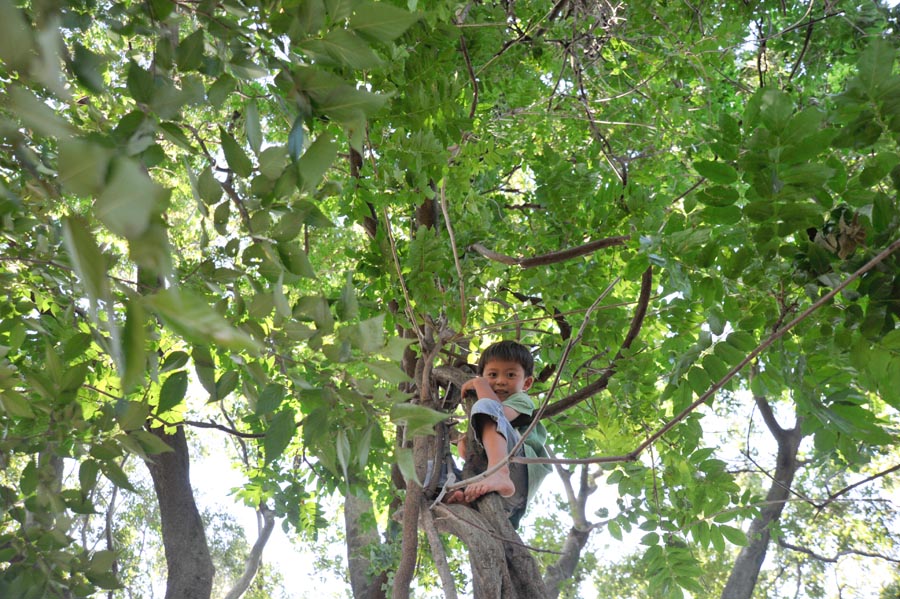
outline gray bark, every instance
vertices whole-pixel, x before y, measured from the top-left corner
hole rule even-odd
[[[189,452],[183,428],[179,426],[172,435],[166,434],[163,428],[155,428],[150,431],[171,447],[173,451],[156,455],[146,462],[153,481],[160,510],[163,541],[168,571],[165,599],[209,599],[211,594],[214,572],[203,525],[194,497],[189,476]]]
[[[740,551],[721,595],[722,599],[750,599],[756,586],[760,570],[765,558],[771,536],[771,525],[779,519],[790,496],[792,483],[798,467],[797,454],[803,436],[801,432],[801,422],[799,417],[793,429],[783,429],[777,422],[768,402],[762,396],[754,398],[767,426],[777,442],[778,447],[775,472],[766,499],[766,503],[760,513],[751,523],[747,532],[748,544]]]
[[[258,537],[247,558],[244,571],[226,595],[224,599],[238,599],[246,592],[257,573],[262,560],[263,549],[267,543],[274,528],[275,518],[275,512],[263,504],[258,511],[258,523],[260,527]]]

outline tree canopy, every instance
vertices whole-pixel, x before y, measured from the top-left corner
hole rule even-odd
[[[401,3],[385,0],[152,0],[136,2],[0,0],[0,596],[86,597],[129,584],[123,559],[139,559],[116,538],[115,493],[145,496],[129,479],[136,458],[151,476],[168,573],[166,597],[210,597],[218,556],[192,495],[188,466],[193,435],[229,435],[245,480],[236,496],[260,515],[260,536],[228,598],[246,592],[275,523],[306,540],[325,527],[325,498],[343,496],[348,574],[355,597],[408,597],[413,583],[455,596],[456,542],[480,557],[496,551],[454,518],[480,511],[492,526],[489,508],[433,505],[435,460],[439,461],[460,378],[489,341],[512,337],[533,348],[537,363],[535,395],[565,487],[568,536],[538,534],[556,553],[535,557],[503,532],[510,578],[492,579],[477,558],[463,579],[506,598],[568,594],[591,532],[642,532],[638,571],[652,596],[755,596],[767,551],[808,596],[823,596],[822,565],[853,555],[896,562],[887,489],[896,470],[900,398],[900,95],[898,9],[870,1],[616,2],[593,0]],[[618,490],[617,510],[595,523],[584,508],[600,477]],[[729,455],[715,425],[725,419],[740,439],[769,439],[762,447],[736,442],[744,457]],[[425,552],[432,572],[414,571]]]

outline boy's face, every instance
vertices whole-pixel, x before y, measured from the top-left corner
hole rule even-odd
[[[525,376],[524,368],[518,362],[496,359],[491,359],[484,365],[482,376],[486,378],[491,388],[501,401],[518,392],[527,391],[533,383],[533,376]]]

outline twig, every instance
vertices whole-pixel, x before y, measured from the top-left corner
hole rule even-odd
[[[778,543],[780,547],[805,554],[817,560],[829,563],[837,563],[840,558],[849,555],[858,555],[863,557],[876,558],[891,562],[900,564],[900,559],[881,554],[855,550],[846,550],[840,551],[833,557],[829,557],[816,553],[810,549],[791,544],[779,538]]]
[[[422,346],[424,349],[425,341],[424,333],[418,324],[412,308],[412,303],[402,270],[397,251],[396,244],[386,207],[382,207],[382,213],[385,224],[385,228],[387,235],[395,268],[397,273],[406,304],[405,311],[412,327],[413,327]]]
[[[459,280],[460,309],[461,313],[461,323],[458,330],[465,330],[467,321],[465,284],[460,262],[455,236],[447,205],[445,193],[445,184],[446,178],[441,180],[440,195],[440,203],[452,249],[455,266]]]
[[[479,100],[479,84],[472,65],[470,56],[467,47],[464,34],[460,34],[460,46],[471,82],[473,87],[473,97],[470,109],[469,116],[470,119],[474,118]]]

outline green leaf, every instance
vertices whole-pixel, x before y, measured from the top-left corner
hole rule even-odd
[[[291,274],[314,279],[316,275],[306,253],[300,243],[289,242],[277,243],[277,250],[280,258],[285,267]]]
[[[262,151],[259,156],[259,169],[262,174],[269,179],[276,180],[280,177],[287,163],[287,155],[284,146],[279,145],[277,146],[271,146]]]
[[[374,353],[380,350],[384,345],[384,325],[385,315],[380,315],[375,317],[361,322],[346,329],[346,333],[342,332],[354,347],[358,349],[365,354]]]
[[[200,174],[197,181],[199,194],[202,200],[208,205],[213,205],[218,203],[222,196],[223,191],[221,186],[214,176],[211,167],[207,166]]]
[[[290,319],[292,315],[292,310],[285,294],[283,286],[283,274],[282,272],[273,287],[273,301],[276,312],[282,319]]]
[[[862,83],[864,88],[871,97],[877,97],[880,86],[890,78],[893,67],[895,49],[888,41],[876,36],[872,38],[868,45],[861,53],[858,61],[859,73],[859,79]]]
[[[146,365],[145,344],[146,332],[145,328],[146,317],[143,307],[139,299],[131,298],[126,301],[126,318],[122,338],[123,366],[121,372],[121,388],[124,395],[131,392],[133,388],[143,381]]]
[[[237,388],[239,381],[239,377],[237,371],[231,370],[227,370],[219,377],[215,384],[216,392],[215,394],[216,400],[221,400],[225,398]]]
[[[18,392],[12,389],[0,389],[0,404],[8,415],[15,418],[34,418],[35,415],[31,408],[28,400]]]
[[[336,436],[336,453],[339,465],[340,465],[345,479],[348,478],[348,467],[351,456],[351,452],[349,440],[345,430],[338,430]]]
[[[65,139],[60,141],[59,152],[59,178],[64,187],[75,194],[87,197],[99,193],[102,189],[113,153],[111,150],[97,144],[78,139]]]
[[[714,354],[707,354],[702,360],[704,370],[709,374],[712,381],[714,382],[718,382],[727,375],[730,369],[728,365],[718,356]]]
[[[154,80],[153,75],[135,62],[131,61],[128,69],[126,86],[133,99],[137,102],[148,104],[152,101],[155,89]]]
[[[9,114],[14,115],[25,125],[41,135],[52,137],[63,138],[71,136],[74,132],[72,126],[45,103],[30,92],[18,85],[8,85],[7,90],[10,110]]]
[[[262,135],[259,112],[256,101],[252,99],[246,106],[244,111],[245,121],[245,132],[249,145],[255,154],[259,154],[262,143]]]
[[[359,308],[355,287],[353,283],[353,273],[349,270],[346,274],[346,280],[338,300],[337,309],[338,316],[341,320],[346,321],[354,319],[358,316]]]
[[[401,448],[396,450],[395,454],[397,463],[401,473],[406,480],[413,481],[421,487],[421,483],[418,476],[412,449],[410,448]]]
[[[337,157],[338,145],[331,134],[326,132],[318,136],[298,161],[297,166],[302,182],[302,190],[312,192],[320,182],[324,174]]]
[[[332,22],[338,22],[347,18],[352,12],[357,0],[325,0],[325,7]]]
[[[437,411],[426,407],[404,402],[394,404],[391,409],[390,417],[392,421],[399,425],[405,425],[407,428],[407,434],[412,436],[427,435],[433,434],[435,425],[449,418],[449,414]]]
[[[29,25],[22,12],[12,0],[0,0],[0,61],[12,69],[26,69],[32,58],[32,53],[34,45],[33,30]]]
[[[109,181],[94,204],[94,210],[97,216],[113,233],[130,239],[138,237],[148,229],[152,215],[163,212],[163,205],[167,196],[167,191],[152,180],[135,161],[125,158],[115,158],[111,164]]]
[[[265,463],[268,464],[277,459],[281,456],[290,443],[296,431],[295,416],[294,411],[290,409],[285,409],[275,415],[265,435],[264,442]]]
[[[116,403],[115,414],[121,430],[127,431],[139,429],[143,427],[150,412],[150,406],[144,402],[138,401],[130,401],[122,399]]]
[[[291,159],[296,162],[300,157],[303,152],[304,140],[305,133],[304,126],[304,120],[302,116],[298,116],[294,121],[293,125],[288,138],[288,153]]]
[[[360,118],[372,115],[384,106],[388,99],[386,95],[361,90],[348,86],[342,86],[333,90],[321,101],[320,106],[321,111],[331,118],[340,122],[351,123]]]
[[[181,368],[186,364],[189,358],[188,354],[184,351],[176,350],[168,354],[164,360],[160,368],[160,373],[164,373]]]
[[[253,170],[253,165],[249,158],[242,148],[231,134],[226,131],[223,127],[220,127],[220,137],[222,150],[225,156],[226,162],[235,174],[242,177],[247,177],[251,175]]]
[[[92,459],[87,459],[79,465],[79,482],[80,488],[83,493],[88,493],[95,487],[100,469],[99,463]]]
[[[363,363],[364,367],[381,380],[393,385],[398,385],[401,383],[408,382],[410,378],[396,363],[389,361],[370,359]]]
[[[122,489],[128,490],[137,494],[137,490],[132,486],[123,470],[114,462],[110,460],[102,463],[101,470],[106,477],[116,486]]]
[[[146,430],[135,430],[128,433],[128,436],[136,441],[142,447],[146,454],[153,455],[175,451],[171,447],[156,435]]]
[[[731,166],[722,162],[703,160],[694,162],[694,167],[700,175],[715,183],[726,185],[730,184],[736,181],[738,177],[737,171]]]
[[[302,47],[313,53],[326,54],[337,62],[353,69],[364,70],[380,66],[382,61],[366,42],[350,31],[343,29],[333,29],[324,38],[307,42]]]
[[[418,15],[401,9],[384,2],[365,2],[356,8],[349,21],[349,26],[359,34],[372,40],[386,43],[392,41],[401,35],[414,23],[419,19]]]
[[[63,241],[76,272],[84,287],[90,301],[90,308],[93,319],[97,320],[96,312],[99,304],[102,300],[111,310],[110,301],[110,290],[106,270],[106,262],[92,234],[83,220],[76,217],[63,219]]]
[[[197,152],[190,140],[183,131],[180,126],[172,122],[161,122],[159,125],[160,129],[165,137],[171,142],[177,145],[188,152],[192,153]]]
[[[191,356],[194,363],[195,371],[201,384],[210,395],[212,400],[216,399],[215,394],[216,390],[215,381],[215,372],[216,366],[215,361],[208,347],[201,345],[197,345],[193,348]]]
[[[286,391],[282,385],[274,383],[270,383],[265,386],[256,404],[255,413],[261,415],[277,410],[280,406],[285,397]]]
[[[774,133],[779,133],[786,127],[790,120],[793,113],[794,106],[790,96],[779,90],[770,88],[764,90],[761,95],[760,112],[760,117],[763,124],[766,128]]]
[[[183,371],[178,371],[169,376],[164,382],[161,388],[159,396],[158,414],[160,415],[165,413],[180,405],[184,398],[188,387],[188,379],[187,372]]]
[[[611,536],[615,539],[621,541],[623,538],[621,527],[619,525],[615,520],[610,520],[607,524],[607,528]]]
[[[731,543],[738,546],[745,546],[747,543],[747,538],[745,533],[740,529],[726,525],[721,525],[716,527],[727,540]]]
[[[199,70],[203,64],[205,43],[204,38],[204,30],[199,28],[186,37],[180,42],[176,51],[176,64],[179,70],[184,72],[189,71]]]
[[[200,344],[212,344],[233,351],[247,351],[255,354],[259,349],[258,343],[242,331],[234,327],[202,298],[187,292],[172,288],[147,297],[147,304],[179,334],[188,340]]]

